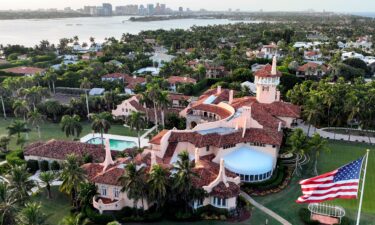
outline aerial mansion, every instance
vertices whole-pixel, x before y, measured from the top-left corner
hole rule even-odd
[[[124,166],[132,161],[139,168],[144,167],[148,172],[152,170],[152,166],[158,164],[170,170],[178,160],[178,155],[182,152],[187,151],[190,159],[195,162],[194,172],[199,176],[194,177],[192,185],[198,188],[202,188],[208,194],[202,199],[192,199],[192,206],[196,208],[207,205],[230,210],[236,207],[241,182],[258,182],[267,180],[271,177],[276,166],[279,151],[283,138],[283,128],[290,128],[300,116],[300,108],[280,100],[280,92],[276,89],[280,81],[281,74],[276,68],[276,58],[274,58],[272,65],[268,65],[255,72],[256,97],[247,96],[236,99],[234,91],[219,87],[206,91],[197,100],[189,101],[188,106],[184,108],[177,104],[181,108],[179,115],[186,118],[186,130],[163,130],[151,139],[142,154],[137,155],[134,159],[128,158],[114,158],[113,150],[107,140],[105,153],[101,154],[102,163],[91,163],[83,165],[89,180],[97,185],[99,194],[94,198],[93,206],[101,212],[119,210],[126,206],[134,207],[133,200],[129,198],[127,194],[121,191],[122,187],[118,180],[124,172]],[[131,100],[120,105],[116,113],[140,110],[143,106],[138,103],[137,98],[133,96]],[[54,160],[53,156],[58,154],[47,154],[53,158],[44,157],[34,147],[25,150],[25,158],[40,158]],[[137,207],[146,209],[152,206],[153,202],[138,202]],[[184,95],[178,97],[184,100]],[[60,152],[66,152],[60,148]]]

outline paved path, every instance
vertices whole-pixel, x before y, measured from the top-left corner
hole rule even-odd
[[[262,211],[273,218],[279,222],[284,225],[292,225],[292,224],[277,214],[271,210],[262,205],[257,202],[247,194],[245,192],[241,191],[240,195],[243,197],[248,201],[255,207]]]
[[[318,129],[313,126],[311,126],[309,134],[309,136],[311,136],[315,133],[317,133],[324,138],[328,138],[334,140],[341,140],[355,142],[362,142],[374,144],[375,142],[375,137],[370,137],[370,141],[369,138],[366,136],[360,136],[350,135],[350,141],[349,139],[349,135],[345,134],[333,134],[335,133],[325,131],[326,128]],[[299,121],[298,121],[298,126],[294,128],[301,128],[307,134],[309,125]],[[334,128],[337,129],[346,129],[344,128]]]

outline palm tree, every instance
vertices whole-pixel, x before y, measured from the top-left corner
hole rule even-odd
[[[92,119],[92,122],[91,127],[94,132],[100,132],[101,136],[102,144],[104,147],[104,139],[103,134],[108,132],[108,131],[111,127],[111,125],[109,121],[112,115],[107,112],[101,112],[103,113],[96,114],[92,114],[90,115],[90,119]]]
[[[39,86],[34,86],[32,87],[27,89],[23,89],[22,94],[26,99],[33,107],[34,110],[36,110],[36,105],[42,101],[43,97],[49,96],[48,95],[48,91],[46,88]]]
[[[21,166],[16,166],[12,167],[9,173],[6,177],[9,182],[9,188],[13,190],[16,197],[18,199],[21,201],[25,201],[29,196],[29,193],[36,185],[34,181],[30,179],[31,175],[27,172],[26,165],[19,165]]]
[[[31,123],[32,126],[36,128],[38,133],[38,137],[41,138],[40,124],[44,122],[42,114],[37,111],[37,109],[33,109],[35,110],[28,113],[28,122]]]
[[[26,100],[16,100],[15,102],[14,100],[13,107],[14,113],[16,117],[23,117],[24,121],[26,121],[26,116],[29,111],[29,109],[28,104]]]
[[[51,183],[56,179],[56,175],[52,172],[50,171],[46,171],[48,172],[44,172],[40,173],[39,178],[46,187],[47,193],[48,200],[52,198],[51,191]]]
[[[86,176],[84,170],[80,167],[79,163],[78,158],[75,154],[71,154],[67,156],[66,160],[63,165],[63,169],[61,174],[60,177],[62,181],[62,183],[59,189],[61,191],[66,193],[70,195],[73,206],[76,206],[76,197],[78,190],[79,192],[79,187],[80,183],[86,181]]]
[[[138,147],[141,148],[140,135],[140,131],[146,128],[146,122],[144,118],[144,114],[140,112],[135,112],[133,111],[129,117],[128,117],[126,122],[130,127],[131,129],[136,131],[137,132],[138,140]]]
[[[141,199],[143,208],[144,208],[143,198],[145,197],[146,187],[145,170],[144,167],[138,168],[137,170],[137,166],[133,163],[131,163],[126,165],[123,175],[118,180],[122,186],[121,192],[126,192],[128,197],[134,200],[134,208],[137,208],[138,201]]]
[[[28,225],[41,225],[46,224],[46,220],[47,218],[45,214],[43,212],[40,203],[30,202],[25,204],[25,208],[22,209],[18,216],[18,220],[19,224]]]
[[[115,93],[111,92],[105,92],[103,98],[104,101],[107,106],[107,110],[110,110],[114,108],[115,98],[116,94],[115,96]]]
[[[295,172],[299,177],[299,171],[300,167],[299,162],[300,157],[304,156],[307,152],[308,150],[307,141],[307,137],[304,133],[302,129],[298,128],[296,129],[295,129],[291,135],[287,140],[287,143],[290,147],[290,152],[294,154],[296,156],[295,161]]]
[[[67,137],[72,136],[76,137],[77,138],[79,137],[83,129],[82,125],[80,122],[80,117],[77,115],[70,116],[68,115],[64,115],[60,123],[62,130],[66,135]]]
[[[80,191],[77,197],[77,199],[78,197],[79,207],[84,208],[92,204],[93,197],[96,195],[97,195],[97,187],[95,184],[86,182],[80,184]]]
[[[19,199],[16,198],[16,195],[14,195],[14,191],[10,189],[8,183],[4,182],[0,182],[0,225],[9,225],[16,224],[15,218],[19,207],[18,208]]]
[[[308,147],[311,152],[315,153],[314,168],[314,174],[317,175],[318,175],[317,166],[319,156],[321,151],[329,151],[328,147],[326,146],[328,142],[328,141],[323,139],[318,133],[315,133],[312,137],[308,142]]]
[[[10,140],[11,140],[9,136],[0,136],[0,151],[7,152],[8,152],[8,146],[10,142]]]
[[[303,113],[306,118],[306,119],[309,124],[307,135],[308,137],[310,133],[311,124],[312,125],[316,126],[319,119],[322,114],[322,107],[320,106],[321,102],[317,94],[310,93],[312,94],[306,103],[303,109]]]
[[[44,77],[45,81],[47,82],[50,89],[51,91],[51,87],[50,82],[52,85],[52,90],[54,94],[56,93],[55,88],[55,83],[57,79],[57,74],[51,69],[48,71],[47,72]]]
[[[45,102],[46,109],[47,113],[52,114],[53,116],[53,121],[56,122],[57,120],[57,115],[61,112],[62,108],[61,104],[58,101],[54,100],[49,100]]]
[[[148,183],[149,197],[149,198],[157,204],[157,209],[158,209],[163,206],[166,200],[167,195],[168,181],[169,183],[168,175],[168,171],[163,168],[162,166],[158,165],[154,165],[150,173],[150,176],[147,182]]]
[[[160,93],[160,88],[157,83],[152,84],[152,83],[147,85],[146,94],[151,101],[152,101],[154,109],[155,125],[158,126],[158,122],[157,105],[157,98],[159,97]]]
[[[8,135],[11,136],[15,134],[17,134],[17,139],[20,140],[21,140],[21,133],[26,133],[30,131],[27,127],[26,129],[26,122],[21,121],[19,120],[15,120],[6,128],[8,131]]]
[[[8,89],[7,89],[4,87],[5,85],[0,84],[0,99],[2,107],[3,115],[6,120],[7,116],[5,107],[4,98],[7,98],[5,97],[9,96],[9,92]]]
[[[190,161],[189,157],[189,153],[186,151],[182,151],[178,156],[178,160],[174,166],[174,170],[177,172],[173,175],[173,189],[175,190],[175,194],[185,203],[185,207],[187,210],[189,201],[190,200],[189,195],[191,192],[193,188],[192,183],[192,178],[197,175],[192,170],[194,167],[194,163]]]
[[[162,125],[164,129],[165,125],[165,117],[164,110],[172,105],[171,104],[171,103],[168,96],[169,95],[167,91],[161,91],[157,99],[157,103],[161,109]]]
[[[79,82],[81,82],[80,84],[80,88],[83,89],[90,89],[92,86],[92,84],[87,77],[85,77]],[[88,92],[87,90],[85,91],[86,101],[87,112],[87,116],[88,118],[90,113],[89,106],[89,101]]]

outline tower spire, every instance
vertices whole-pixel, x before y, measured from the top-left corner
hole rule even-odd
[[[103,168],[103,172],[105,172],[108,167],[109,166],[114,164],[114,162],[112,158],[110,147],[110,143],[109,139],[106,139],[105,142],[105,159],[103,163],[102,162]]]
[[[273,56],[272,66],[271,75],[277,75],[277,61],[276,56]]]

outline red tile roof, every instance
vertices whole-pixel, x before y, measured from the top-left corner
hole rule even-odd
[[[302,72],[306,72],[309,68],[313,70],[315,70],[319,68],[319,66],[321,70],[325,72],[327,71],[327,67],[324,65],[320,65],[316,63],[312,62],[309,62],[303,65],[298,68],[298,71]]]
[[[121,185],[118,181],[118,179],[122,176],[124,172],[124,168],[120,168],[116,167],[119,165],[113,165],[106,169],[106,170],[103,174],[103,167],[101,164],[97,163],[89,163],[82,166],[87,175],[88,180],[93,183],[97,183],[111,185],[119,186]]]
[[[168,96],[169,100],[173,101],[174,100],[184,100],[186,101],[190,99],[191,97],[192,96],[188,96],[181,94],[173,93],[169,93]]]
[[[219,184],[212,189],[211,193],[209,193],[210,195],[221,198],[228,198],[237,197],[240,193],[240,186],[232,182],[228,182],[229,186],[228,187],[223,183],[225,182],[220,182]]]
[[[124,81],[126,84],[126,88],[128,88],[132,90],[135,88],[137,84],[142,84],[146,82],[146,79],[143,77],[135,76],[131,76],[126,74],[124,78],[126,80]]]
[[[267,144],[280,146],[282,141],[283,136],[281,132],[278,132],[274,129],[263,129],[251,128],[246,130],[244,137],[242,137],[242,130],[240,129],[232,133],[226,134],[221,135],[216,133],[212,133],[204,135],[200,134],[197,132],[172,132],[170,137],[168,141],[171,143],[178,142],[189,142],[197,147],[214,146],[220,148],[226,145],[230,145],[235,144],[247,142]]]
[[[271,74],[272,68],[272,66],[270,65],[266,65],[265,67],[255,72],[254,75],[260,77],[279,77],[283,74],[279,71],[277,71],[276,75]]]
[[[93,159],[100,162],[104,160],[105,156],[105,152],[101,145],[97,145],[78,142],[70,141],[55,140],[51,140],[44,143],[33,144],[26,147],[24,151],[24,155],[31,156],[43,157],[48,158],[59,160],[65,160],[67,155],[75,153],[78,157],[82,157],[86,154],[91,155]],[[116,152],[112,150],[112,155],[115,156]]]
[[[22,75],[31,74],[42,73],[46,70],[44,69],[33,67],[12,67],[14,68],[3,69],[2,71],[10,73],[19,74],[24,74]]]
[[[231,112],[221,107],[215,105],[207,104],[201,104],[194,106],[189,110],[187,111],[189,112],[193,110],[199,110],[216,114],[217,115],[222,119],[229,117],[231,114]]]
[[[168,83],[172,84],[181,83],[194,83],[192,84],[196,83],[196,80],[192,78],[186,77],[175,76],[171,76],[167,79]]]
[[[163,130],[160,132],[152,138],[149,142],[151,144],[155,144],[160,145],[160,142],[162,138],[169,130]]]

